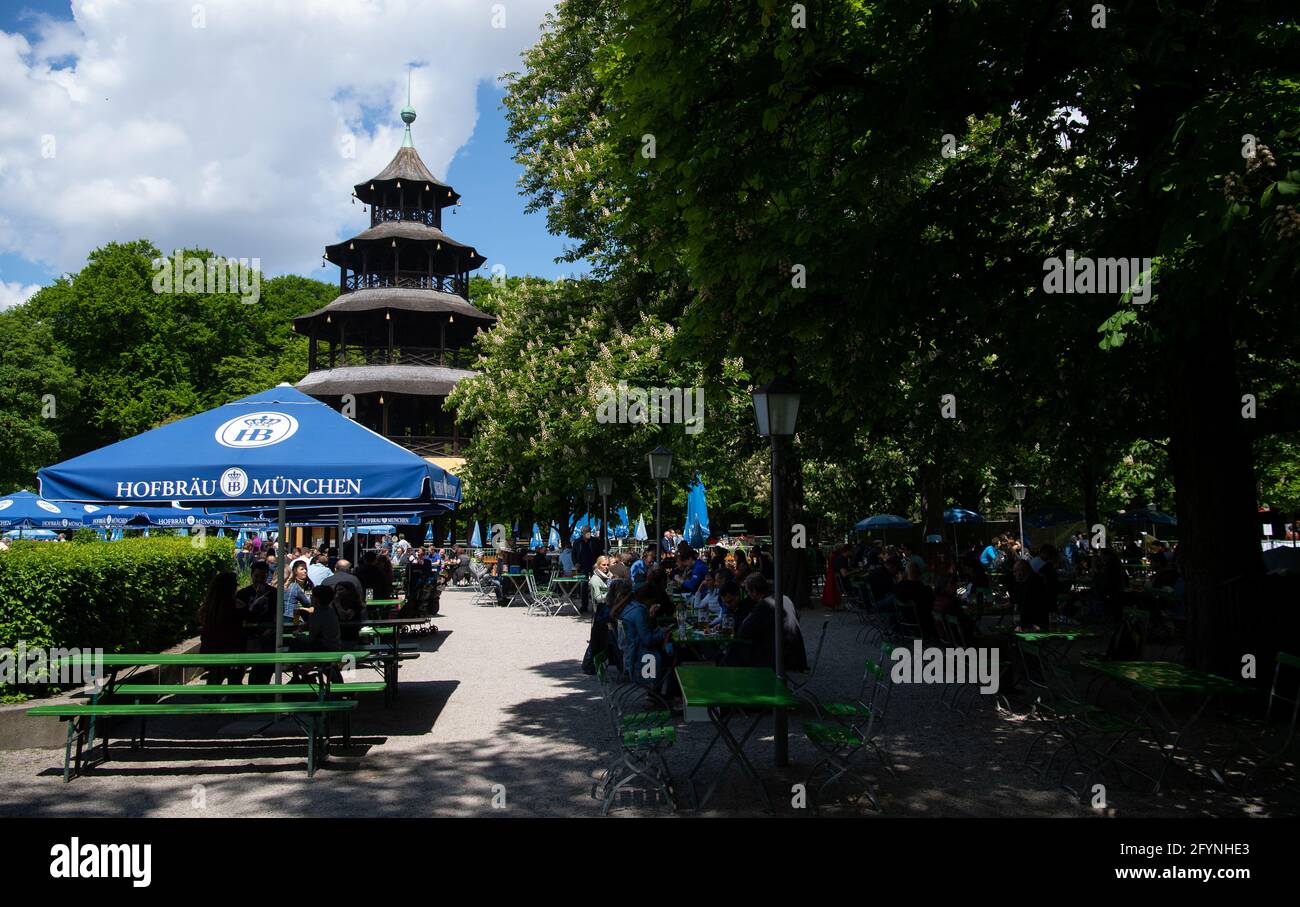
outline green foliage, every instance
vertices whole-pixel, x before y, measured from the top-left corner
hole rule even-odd
[[[67,647],[100,648],[106,651],[162,651],[195,632],[197,611],[208,582],[219,571],[233,569],[233,543],[228,539],[208,538],[203,546],[194,546],[188,538],[161,537],[78,544],[22,542],[0,556],[0,646],[13,647],[22,640],[30,647]]]
[[[65,401],[60,393],[62,457],[72,456],[286,381],[294,382],[306,374],[307,339],[292,332],[291,318],[323,306],[336,296],[338,287],[291,275],[262,281],[259,301],[245,304],[236,293],[154,293],[154,261],[163,254],[146,240],[129,243],[111,243],[91,253],[85,268],[42,289],[26,304],[9,313],[12,317],[44,326],[75,371],[81,397]],[[184,256],[208,259],[212,252],[185,249]],[[45,452],[36,462],[42,466],[58,458]]]
[[[31,486],[36,469],[57,459],[60,433],[73,424],[70,418],[77,408],[78,382],[64,352],[56,342],[49,325],[34,319],[20,308],[0,312],[0,494]]]

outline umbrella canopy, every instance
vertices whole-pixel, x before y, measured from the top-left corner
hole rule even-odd
[[[529,545],[530,549],[535,549],[543,547],[539,524],[535,522],[533,525]]]
[[[854,528],[858,530],[886,529],[891,528],[909,528],[914,525],[911,521],[903,517],[890,514],[877,514],[866,518],[857,523]]]
[[[610,534],[612,538],[621,539],[628,537],[631,530],[628,512],[626,506],[618,507],[616,511],[619,523],[611,525]]]
[[[54,531],[43,529],[33,529],[29,530],[19,529],[14,529],[4,533],[4,537],[14,539],[43,540],[52,540],[58,536]]]
[[[643,517],[639,516],[635,532],[635,538],[640,541],[648,541],[648,536]]]
[[[210,514],[207,510],[173,507],[162,507],[127,505],[120,505],[116,507],[105,507],[87,516],[86,520],[90,525],[98,527],[155,527],[170,528],[215,527],[228,525],[227,515]]]
[[[975,523],[984,522],[984,518],[976,512],[959,508],[950,508],[944,511],[944,522],[948,524],[969,523]]]
[[[1136,525],[1151,524],[1177,526],[1177,519],[1170,515],[1154,509],[1139,509],[1118,514],[1113,518],[1115,522]]]
[[[476,520],[473,525],[473,530],[469,542],[470,547],[475,548],[483,548],[479,524]]]
[[[84,526],[88,517],[97,511],[99,507],[64,503],[53,503],[29,491],[18,491],[0,498],[0,529],[49,529],[54,530],[75,529]]]
[[[459,479],[288,385],[282,385],[39,470],[41,495],[59,501],[164,504],[176,502],[222,506],[269,504],[278,502],[343,503],[373,501],[434,502],[453,506],[461,500]]]
[[[561,540],[558,528],[552,524],[547,543],[550,548],[557,549],[561,548]]]
[[[1025,516],[1025,525],[1041,529],[1049,528],[1054,526],[1078,522],[1084,519],[1083,515],[1077,512],[1062,508],[1052,508],[1034,512]]]
[[[706,491],[698,472],[692,485],[688,492],[684,536],[688,544],[697,549],[703,547],[710,533]]]

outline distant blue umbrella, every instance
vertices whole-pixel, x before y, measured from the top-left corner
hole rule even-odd
[[[529,545],[530,549],[538,549],[544,546],[540,531],[539,525],[535,522],[532,527],[532,532]]]
[[[1115,522],[1133,525],[1143,525],[1147,524],[1177,526],[1177,519],[1170,515],[1154,509],[1139,509],[1118,514],[1113,518]]]
[[[425,542],[434,542],[433,525],[430,521],[427,527],[426,533],[424,539]]]
[[[984,518],[976,512],[960,508],[950,508],[944,511],[944,522],[947,524],[972,523],[980,523],[984,522]]]
[[[4,534],[6,538],[14,539],[39,540],[50,540],[54,539],[58,536],[54,531],[41,529],[15,529],[9,531]]]
[[[1063,508],[1049,508],[1025,515],[1025,524],[1033,528],[1044,529],[1060,525],[1078,522],[1084,519],[1082,514]]]
[[[855,530],[863,530],[897,528],[911,528],[914,524],[909,520],[903,517],[890,514],[878,514],[863,519],[855,525]]]
[[[635,538],[640,541],[648,541],[648,536],[644,521],[644,516],[639,516],[635,532]]]
[[[561,541],[560,534],[556,526],[552,525],[550,531],[548,542],[548,546],[554,549],[559,549],[561,546]]]
[[[483,548],[479,524],[475,520],[472,533],[469,543],[470,547],[475,548]]]
[[[709,534],[709,521],[706,492],[700,477],[697,472],[694,483],[688,492],[685,525],[683,534],[688,544],[697,549],[703,547]]]

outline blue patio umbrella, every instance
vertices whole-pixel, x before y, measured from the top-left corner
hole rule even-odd
[[[619,522],[611,526],[611,537],[618,539],[622,539],[627,538],[631,530],[629,522],[629,516],[626,505],[618,508],[616,512]]]
[[[1147,525],[1145,524],[1176,526],[1177,522],[1176,518],[1170,515],[1154,509],[1137,509],[1116,514],[1113,520],[1117,522],[1132,525]]]
[[[473,530],[469,542],[470,548],[483,548],[479,524],[476,519],[473,526]]]
[[[148,527],[189,529],[201,527],[209,528],[227,525],[228,516],[209,513],[206,509],[125,505],[105,507],[87,516],[86,520],[90,525],[104,527],[119,526],[135,528]]]
[[[4,534],[6,538],[15,539],[42,540],[52,540],[57,538],[57,533],[51,530],[39,529],[24,529],[20,528],[7,531]]]
[[[647,541],[648,537],[643,516],[639,516],[635,532],[635,538],[640,541]]]
[[[694,548],[698,549],[703,547],[710,533],[706,491],[699,474],[697,472],[694,483],[688,491],[685,525],[683,535],[688,544]]]
[[[425,542],[434,542],[433,524],[430,522],[427,527],[426,533],[424,539]]]
[[[550,529],[548,540],[548,546],[553,549],[559,549],[561,546],[561,540],[558,528],[553,524]]]
[[[435,503],[453,507],[460,502],[460,484],[457,478],[286,383],[39,470],[40,493],[48,499],[97,504],[207,505],[216,507],[277,505],[284,528],[284,508],[289,504],[344,505],[367,502]],[[282,622],[274,621],[276,649],[282,644]],[[277,574],[278,600],[283,605],[283,575]]]
[[[943,519],[946,524],[975,523],[980,523],[984,522],[984,518],[976,512],[960,508],[950,508],[944,511]]]
[[[903,517],[890,514],[877,514],[866,518],[857,523],[854,528],[858,530],[886,529],[891,528],[911,528],[914,524],[909,520]]]
[[[288,385],[281,385],[42,469],[38,474],[42,496],[57,501],[124,504],[246,506],[301,503],[333,505],[367,502],[430,502],[454,505],[461,500],[458,478]]]
[[[537,549],[543,547],[543,543],[538,523],[534,522],[532,529],[532,532],[529,545],[530,549]]]
[[[86,525],[86,518],[100,509],[94,506],[49,501],[29,491],[18,491],[0,498],[0,529],[23,529],[74,530]]]
[[[1044,529],[1059,525],[1074,523],[1084,519],[1083,514],[1063,508],[1049,508],[1025,515],[1025,523],[1033,528]]]

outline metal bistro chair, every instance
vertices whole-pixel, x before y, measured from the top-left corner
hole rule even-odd
[[[527,573],[502,574],[501,579],[506,600],[504,607],[509,607],[518,604],[529,607],[527,579]]]
[[[1245,738],[1244,742],[1254,750],[1251,760],[1253,764],[1246,773],[1246,784],[1253,784],[1263,770],[1279,761],[1292,747],[1296,740],[1297,721],[1300,716],[1300,657],[1279,651],[1276,656],[1273,677],[1263,719],[1247,718],[1238,719],[1238,723],[1258,732],[1254,739]],[[1242,757],[1240,745],[1227,759],[1225,765],[1229,765]],[[1278,717],[1287,718],[1289,710],[1289,719],[1284,726],[1277,723]],[[1281,734],[1281,743],[1271,739]],[[1281,688],[1285,686],[1290,695],[1285,695]],[[1290,710],[1282,708],[1284,703]]]
[[[534,574],[530,572],[525,575],[527,591],[527,614],[541,613],[548,616],[556,612],[557,604],[550,592],[550,583],[545,590],[538,588]]]
[[[888,758],[875,740],[883,726],[893,686],[887,664],[894,647],[886,642],[881,646],[881,663],[865,658],[863,677],[856,697],[853,701],[824,703],[821,710],[833,720],[804,722],[803,730],[809,741],[826,755],[814,766],[805,780],[805,788],[810,788],[813,778],[825,768],[831,769],[829,777],[818,788],[812,802],[816,810],[826,788],[845,774],[852,775],[863,783],[865,793],[874,809],[881,809],[875,792],[866,776],[852,766],[858,752],[869,746],[891,777],[897,777]]]
[[[814,656],[806,672],[796,672],[804,675],[797,683],[787,680],[791,693],[809,703],[816,714],[820,715],[819,705],[816,696],[808,688],[815,675],[822,653],[831,617],[830,612],[825,612]]]
[[[1085,800],[1090,794],[1090,781],[1109,766],[1138,771],[1115,757],[1115,751],[1129,737],[1141,733],[1143,725],[1086,702],[1075,693],[1070,677],[1056,661],[1044,655],[1039,646],[1021,640],[1019,644],[1027,682],[1038,691],[1032,713],[1050,720],[1051,726],[1031,743],[1023,763],[1027,765],[1037,743],[1055,731],[1063,738],[1063,743],[1049,758],[1040,773],[1047,776],[1057,756],[1068,749],[1075,759],[1065,762],[1061,772],[1061,786]],[[1087,767],[1087,775],[1077,791],[1065,784],[1065,776],[1075,762]]]
[[[476,584],[475,593],[470,603],[481,606],[496,606],[498,602],[497,586],[494,582],[489,572],[484,566],[476,571],[472,565],[471,570]]]
[[[618,745],[618,754],[593,787],[593,797],[602,800],[602,816],[607,815],[620,790],[637,778],[644,778],[677,810],[672,778],[663,753],[676,742],[676,730],[671,721],[671,711],[665,702],[662,708],[635,711],[628,707],[646,690],[628,683],[612,680],[605,653],[598,653],[594,660],[602,695]]]

